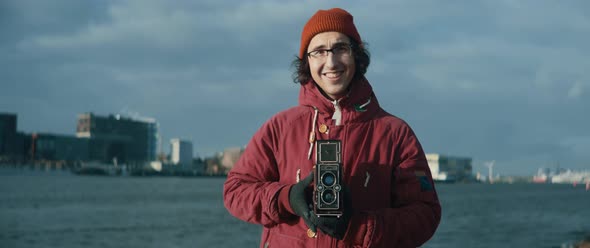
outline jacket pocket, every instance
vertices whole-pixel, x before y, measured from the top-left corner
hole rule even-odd
[[[289,227],[285,228],[281,225],[271,228],[270,230],[268,239],[263,247],[274,248],[293,248],[306,247],[310,246],[306,244],[306,238],[300,236],[293,233],[294,232],[287,229],[293,229],[293,227]]]
[[[348,187],[350,188],[352,204],[355,211],[364,211],[390,207],[391,197],[391,193],[392,171],[391,166],[367,163],[363,163],[358,165],[352,173]]]

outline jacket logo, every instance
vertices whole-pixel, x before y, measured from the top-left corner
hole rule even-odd
[[[368,109],[359,106],[361,105],[359,104],[354,104],[355,111],[358,112],[364,112]]]
[[[369,98],[366,103],[362,104],[354,104],[354,108],[356,112],[363,112],[367,111],[366,106],[371,102],[371,98]]]
[[[428,191],[432,191],[433,189],[433,187],[429,179],[424,171],[415,171],[415,174],[417,178],[420,183],[420,187],[422,192]]]

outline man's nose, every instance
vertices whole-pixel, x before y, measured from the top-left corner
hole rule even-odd
[[[325,66],[329,67],[329,68],[333,67],[339,63],[338,57],[336,56],[335,55],[333,51],[331,51],[327,53],[326,57]]]

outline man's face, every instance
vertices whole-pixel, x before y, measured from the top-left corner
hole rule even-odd
[[[355,63],[350,46],[350,39],[344,34],[337,32],[324,32],[316,35],[312,38],[308,47],[307,52],[319,51],[318,56],[308,56],[309,65],[312,78],[328,97],[336,100],[346,95],[349,86],[355,73]],[[331,53],[325,51],[333,49]]]

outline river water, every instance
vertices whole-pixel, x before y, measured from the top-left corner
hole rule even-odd
[[[34,171],[27,169],[14,169],[0,168],[0,247],[163,247],[258,247],[261,227],[238,220],[231,216],[223,206],[222,193],[224,178],[194,177],[190,178],[174,177],[119,177],[77,176],[65,171]],[[442,220],[435,236],[422,247],[568,247],[590,234],[590,192],[580,185],[494,184],[450,184],[436,185],[443,208]]]

